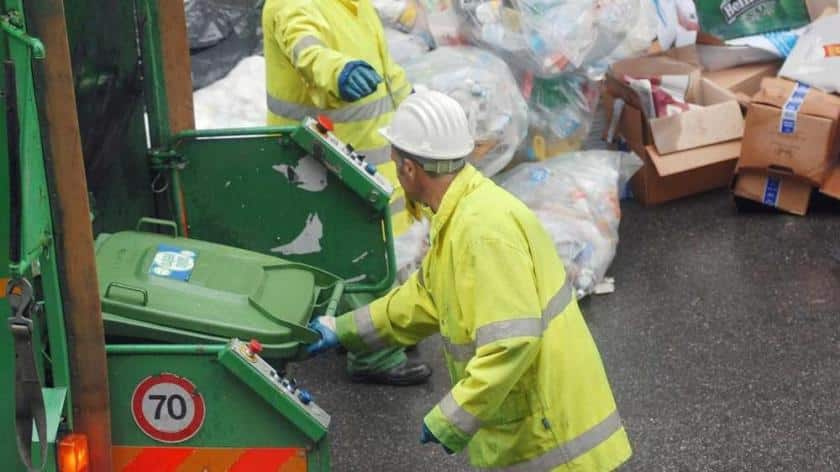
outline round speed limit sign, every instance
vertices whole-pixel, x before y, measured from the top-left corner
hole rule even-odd
[[[184,441],[195,435],[202,426],[205,416],[205,402],[193,383],[183,377],[168,373],[163,373],[158,375],[147,377],[138,384],[134,391],[131,404],[133,417],[137,425],[146,435],[158,441],[168,443],[176,443]]]

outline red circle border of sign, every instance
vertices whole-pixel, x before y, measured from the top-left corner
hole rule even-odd
[[[169,373],[162,373],[158,375],[147,377],[137,385],[132,395],[132,415],[137,425],[146,435],[155,440],[167,443],[177,443],[185,441],[191,438],[200,430],[205,418],[205,406],[203,398],[192,383],[185,378]],[[142,399],[146,392],[154,385],[165,382],[178,385],[191,394],[195,410],[193,419],[184,430],[177,432],[169,432],[159,431],[146,420],[142,411]]]

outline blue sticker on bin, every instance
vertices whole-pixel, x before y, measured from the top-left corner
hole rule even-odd
[[[763,198],[763,203],[766,205],[776,207],[778,203],[780,192],[781,181],[779,177],[772,176],[768,176]]]
[[[185,281],[189,281],[194,268],[197,257],[197,253],[193,251],[187,250],[173,246],[160,244],[158,247],[149,270],[149,274],[156,276],[173,280]]]
[[[779,132],[783,134],[793,134],[796,128],[798,113],[810,88],[808,85],[798,83],[782,108],[781,118],[779,128]]]

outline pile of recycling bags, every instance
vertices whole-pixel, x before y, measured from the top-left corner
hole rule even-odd
[[[611,151],[585,151],[565,154],[540,162],[522,164],[507,172],[496,177],[498,183],[525,203],[538,217],[551,236],[579,298],[596,291],[615,255],[618,239],[618,230],[621,212],[620,205],[620,191],[629,179],[643,164],[634,154]]]
[[[486,175],[491,176],[502,170],[511,160],[519,145],[526,136],[528,124],[528,108],[509,69],[501,59],[487,51],[470,47],[442,47],[408,62],[403,65],[410,81],[416,89],[426,88],[442,92],[452,97],[460,103],[466,112],[473,136],[476,141],[476,149],[470,158],[471,162]]]

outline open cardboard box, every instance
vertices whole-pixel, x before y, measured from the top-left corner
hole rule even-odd
[[[741,106],[745,109],[751,101],[753,96],[761,89],[761,82],[764,78],[777,76],[778,72],[781,67],[781,61],[775,61],[773,62],[745,65],[723,70],[713,71],[704,73],[704,77],[735,94],[736,98]]]
[[[615,134],[624,139],[630,149],[642,158],[644,165],[631,182],[635,197],[645,205],[653,205],[718,188],[729,187],[740,149],[740,138],[743,132],[743,119],[740,108],[733,93],[700,76],[700,69],[695,65],[684,63],[665,56],[655,56],[620,61],[614,65],[607,77],[604,101],[608,123],[612,123],[615,99],[619,96],[625,103],[615,123]],[[641,77],[666,74],[689,75],[691,79],[686,100],[702,107],[668,117],[648,120],[643,114],[640,102],[635,92],[621,81],[623,76]]]
[[[840,97],[809,88],[795,114],[783,111],[797,86],[795,82],[774,78],[763,80],[761,91],[754,97],[748,111],[741,158],[738,164],[739,169],[765,170],[770,169],[796,176],[809,182],[812,187],[821,187],[832,168],[840,150]],[[782,130],[782,116],[786,117],[786,130]]]

